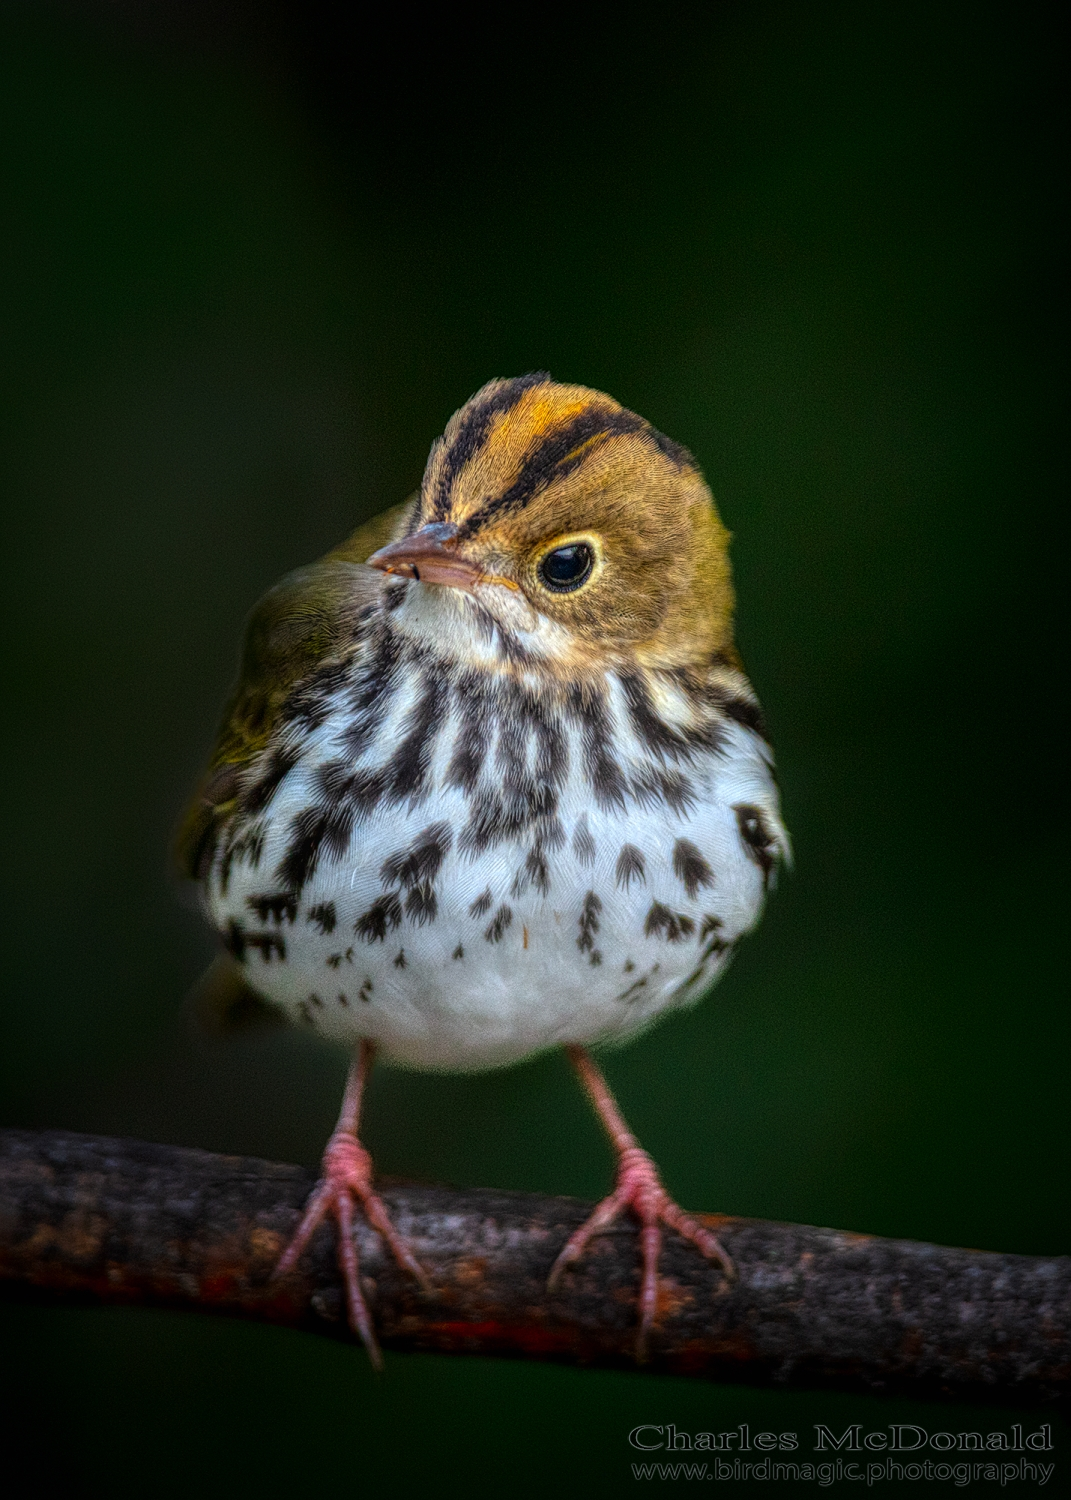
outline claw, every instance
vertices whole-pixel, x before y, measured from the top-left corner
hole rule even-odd
[[[626,1207],[631,1209],[641,1223],[641,1276],[636,1356],[639,1362],[645,1362],[647,1341],[657,1312],[658,1268],[662,1237],[660,1225],[664,1224],[695,1245],[706,1258],[719,1262],[727,1278],[735,1277],[733,1262],[715,1235],[684,1213],[665,1191],[652,1158],[639,1147],[631,1146],[620,1152],[615,1190],[598,1205],[586,1221],[571,1236],[557,1258],[548,1278],[548,1291],[555,1291],[564,1271],[581,1257],[592,1239],[610,1226]]]
[[[433,1294],[432,1284],[403,1236],[395,1228],[381,1199],[372,1188],[372,1159],[353,1133],[340,1129],[330,1138],[322,1162],[323,1176],[310,1197],[297,1230],[271,1275],[274,1282],[292,1272],[319,1225],[330,1215],[335,1218],[338,1228],[338,1262],[345,1288],[349,1326],[365,1346],[373,1367],[380,1371],[384,1365],[360,1282],[359,1260],[354,1232],[354,1205],[358,1203],[367,1220],[384,1238],[398,1263],[414,1277],[425,1293]]]

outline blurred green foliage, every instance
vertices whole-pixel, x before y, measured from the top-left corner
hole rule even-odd
[[[1066,1067],[1059,525],[1066,502],[1062,156],[1054,18],[1032,6],[756,4],[652,10],[643,28],[543,24],[516,49],[402,11],[396,47],[335,31],[327,8],[183,7],[11,6],[1,15],[4,182],[2,398],[6,412],[6,935],[0,1081],[6,1123],[107,1131],[315,1163],[337,1108],[345,1059],[294,1034],[204,1050],[185,1035],[178,1008],[212,943],[169,875],[165,849],[230,682],[243,618],[263,587],[417,485],[428,446],[454,408],[489,377],[539,368],[607,390],[698,454],[733,533],[742,648],[772,723],[798,865],[714,997],[608,1062],[627,1114],[685,1205],[1031,1253],[1067,1249]],[[153,1314],[2,1308],[7,1406],[41,1476],[96,1494],[277,1494],[331,1484],[610,1494],[630,1484],[626,1432],[638,1421],[809,1430],[812,1421],[1004,1423],[1006,1416],[841,1396],[766,1393],[490,1362],[394,1357],[378,1384],[358,1352],[266,1329]],[[610,1159],[560,1058],[473,1080],[379,1073],[370,1094],[367,1138],[382,1169],[419,1178],[599,1195]]]

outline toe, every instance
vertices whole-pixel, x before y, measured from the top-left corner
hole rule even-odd
[[[280,1279],[293,1271],[320,1224],[330,1216],[337,1223],[337,1259],[344,1286],[349,1326],[364,1344],[374,1368],[382,1369],[382,1358],[360,1281],[358,1253],[354,1230],[354,1212],[358,1203],[370,1225],[384,1238],[398,1263],[416,1279],[425,1293],[434,1295],[432,1284],[403,1236],[392,1226],[386,1207],[372,1189],[372,1165],[370,1155],[352,1133],[341,1131],[332,1136],[324,1153],[322,1178],[310,1198],[298,1228],[274,1270],[272,1280]]]
[[[349,1195],[343,1194],[338,1198],[337,1213],[339,1230],[338,1239],[338,1260],[345,1287],[349,1323],[352,1330],[363,1343],[374,1368],[381,1370],[383,1366],[382,1357],[360,1283],[359,1262],[354,1234],[353,1207]]]
[[[394,1226],[382,1201],[375,1193],[368,1192],[361,1195],[362,1207],[368,1221],[386,1241],[399,1265],[414,1277],[426,1295],[434,1295],[434,1289],[428,1276],[413,1252],[408,1241]]]
[[[591,1215],[569,1238],[555,1261],[548,1278],[547,1285],[548,1292],[555,1290],[565,1269],[581,1257],[591,1239],[608,1227],[618,1215],[626,1203],[620,1192],[615,1192],[599,1203]]]
[[[332,1208],[333,1190],[329,1182],[321,1181],[309,1199],[298,1227],[274,1269],[271,1280],[281,1279],[293,1271],[316,1230]]]
[[[694,1244],[707,1259],[718,1262],[727,1278],[734,1279],[736,1275],[734,1263],[716,1235],[681,1210],[677,1205],[667,1198],[660,1212],[661,1220],[683,1238]]]
[[[639,1303],[640,1320],[637,1334],[636,1353],[637,1360],[642,1363],[646,1360],[648,1338],[654,1323],[657,1310],[658,1280],[658,1264],[661,1247],[661,1233],[656,1223],[645,1223],[641,1230],[641,1252],[642,1264]]]

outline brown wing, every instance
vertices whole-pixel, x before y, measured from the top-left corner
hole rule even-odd
[[[263,999],[250,985],[239,963],[229,954],[223,953],[217,957],[193,987],[186,999],[186,1015],[194,1031],[202,1036],[218,1038],[277,1028],[287,1023],[283,1012]]]
[[[226,708],[209,765],[181,824],[176,845],[180,872],[193,879],[205,878],[219,828],[233,812],[242,771],[267,744],[281,707],[292,690],[349,638],[348,625],[382,585],[383,574],[362,566],[367,556],[403,531],[418,497],[414,496],[369,521],[319,561],[290,573],[264,595],[250,615],[244,642],[238,681]]]

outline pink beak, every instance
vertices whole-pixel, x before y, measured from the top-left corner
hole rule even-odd
[[[471,592],[484,575],[479,568],[456,552],[458,527],[450,523],[431,523],[411,535],[382,547],[367,559],[367,565],[388,573],[414,579],[421,582],[460,588]]]

